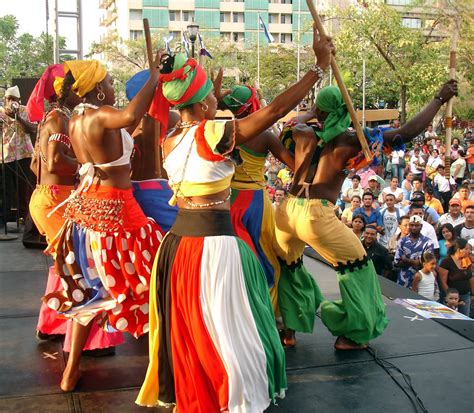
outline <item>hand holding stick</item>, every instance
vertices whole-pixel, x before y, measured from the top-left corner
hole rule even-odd
[[[366,160],[370,162],[373,158],[364,135],[362,128],[357,119],[357,116],[350,97],[342,77],[341,73],[334,56],[331,59],[331,67],[346,106],[355,129],[360,144]],[[326,36],[325,29],[317,12],[312,0],[306,0],[309,9],[313,18],[315,24],[320,36]]]

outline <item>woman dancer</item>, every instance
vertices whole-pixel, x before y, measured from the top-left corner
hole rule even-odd
[[[36,154],[33,158],[31,168],[37,176],[37,185],[30,201],[30,214],[40,233],[45,235],[49,244],[61,228],[65,221],[63,217],[65,206],[61,207],[52,212],[58,205],[65,201],[74,189],[74,183],[78,165],[74,155],[68,135],[68,125],[71,114],[70,110],[79,102],[78,96],[72,93],[65,95],[60,95],[60,90],[54,90],[55,79],[61,79],[64,75],[63,66],[58,64],[49,66],[43,74],[32,93],[27,105],[30,121],[41,121],[38,128],[38,136],[35,149]],[[71,339],[70,328],[67,330],[67,320],[58,318],[57,312],[51,309],[43,302],[40,311],[36,334],[38,339],[43,340],[66,334],[64,351],[69,352]],[[108,333],[94,325],[84,346],[84,350],[108,349],[108,354],[112,354],[115,346],[123,342],[122,333]],[[61,279],[55,274],[54,266],[50,268],[45,295],[61,289]],[[43,116],[45,98],[49,102],[50,110]],[[105,355],[103,350],[89,354],[96,354]]]
[[[162,232],[156,223],[145,216],[133,197],[130,176],[130,156],[134,144],[129,133],[134,130],[150,105],[157,83],[159,72],[157,67],[161,55],[157,55],[148,80],[142,89],[124,110],[120,111],[112,107],[115,101],[111,78],[98,61],[69,61],[64,64],[65,73],[63,94],[70,89],[85,101],[75,108],[69,127],[71,143],[78,160],[82,165],[80,172],[81,184],[68,200],[65,212],[66,222],[48,249],[56,254],[55,270],[62,279],[65,290],[49,294],[44,298],[49,307],[62,312],[74,320],[70,355],[61,383],[62,391],[72,391],[80,378],[79,365],[81,351],[94,319],[99,319],[106,325],[120,331],[128,331],[136,337],[148,332],[148,298],[149,278],[153,258],[162,238]]]
[[[242,119],[226,122],[214,121],[217,105],[210,81],[196,61],[181,54],[169,58],[159,79],[163,82],[163,96],[180,110],[181,121],[164,142],[164,163],[179,211],[176,222],[164,240],[155,262],[150,292],[150,362],[146,378],[137,401],[140,405],[176,407],[179,412],[262,412],[276,396],[283,396],[286,386],[284,354],[278,337],[264,273],[254,254],[244,242],[235,236],[230,217],[230,183],[235,169],[231,159],[234,147],[257,136],[292,109],[311,89],[329,63],[333,47],[331,41],[325,37],[318,41],[316,34],[313,47],[318,62],[299,82],[277,97],[269,106]]]

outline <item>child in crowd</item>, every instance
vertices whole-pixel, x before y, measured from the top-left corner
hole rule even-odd
[[[456,311],[458,311],[458,307],[464,305],[464,301],[460,301],[459,293],[457,289],[453,288],[448,288],[445,299],[445,305],[450,308]]]
[[[412,290],[416,292],[429,300],[435,301],[437,300],[438,290],[439,292],[434,271],[436,264],[436,258],[433,254],[429,252],[425,252],[421,258],[422,269],[417,272],[414,277],[412,286]]]

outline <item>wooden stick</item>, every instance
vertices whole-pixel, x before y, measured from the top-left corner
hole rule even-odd
[[[446,137],[445,142],[446,149],[445,154],[445,172],[447,176],[450,176],[451,155],[450,157],[451,150],[452,130],[452,117],[453,101],[454,97],[452,97],[447,103],[446,109],[445,124]],[[455,26],[452,34],[450,46],[449,69],[449,79],[454,79],[456,75],[456,55],[457,43],[459,35],[460,27],[460,18],[458,17],[455,21]]]
[[[154,139],[155,161],[154,169],[155,171],[155,176],[162,179],[162,170],[161,147],[160,139],[161,131],[161,127],[160,123],[154,120]],[[144,32],[146,44],[147,55],[150,72],[153,65],[154,59],[152,43],[149,22],[147,18],[143,19]]]
[[[344,101],[346,105],[360,144],[365,157],[368,162],[372,161],[373,157],[372,153],[371,153],[362,129],[357,119],[357,116],[350,97],[342,77],[341,73],[334,56],[331,57],[331,67]],[[325,30],[323,25],[312,0],[306,0],[307,4],[312,16],[317,29],[321,36],[326,36]]]
[[[263,93],[258,83],[255,83],[255,87],[258,99],[259,99],[262,108],[263,108],[267,106],[267,103],[263,96]],[[280,132],[275,124],[273,124],[271,128],[274,134],[279,138]]]

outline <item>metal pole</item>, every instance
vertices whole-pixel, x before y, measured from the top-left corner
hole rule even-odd
[[[362,90],[362,125],[365,129],[366,123],[366,114],[365,110],[366,102],[366,61],[367,60],[363,59],[362,75],[363,79]]]
[[[6,125],[2,119],[2,147],[1,151],[2,161],[2,209],[3,221],[5,226],[4,230],[4,234],[0,234],[0,241],[4,241],[13,240],[18,238],[17,236],[12,234],[8,234],[8,228],[7,224],[8,220],[8,213],[11,211],[7,211],[6,206],[6,168],[4,156],[4,134]]]
[[[298,28],[297,39],[298,43],[297,44],[297,83],[300,79],[300,45],[301,39],[300,35],[301,11],[301,0],[298,0]],[[298,113],[299,115],[299,110],[300,104],[298,104],[296,108],[297,115]]]
[[[191,41],[192,45],[191,52],[191,56],[194,60],[195,56],[195,41]]]
[[[54,63],[57,64],[59,63],[59,32],[58,11],[58,0],[55,0],[54,7],[54,17],[55,21],[54,36]]]
[[[83,59],[83,48],[82,27],[82,0],[77,0],[77,35],[78,59],[81,60]]]
[[[260,88],[260,13],[258,13],[257,32],[257,83],[259,86]]]

